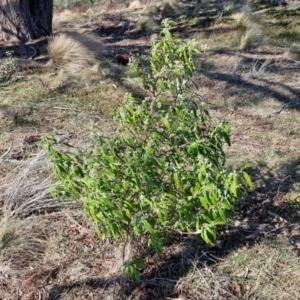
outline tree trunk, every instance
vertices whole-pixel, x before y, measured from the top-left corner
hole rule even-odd
[[[54,0],[0,0],[0,32],[5,41],[12,40],[17,40],[24,42],[44,36],[49,36],[52,32],[53,1]]]

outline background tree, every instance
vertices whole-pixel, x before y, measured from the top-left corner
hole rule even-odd
[[[53,0],[0,0],[0,26],[2,37],[5,41],[12,40],[18,40],[22,42],[25,42],[32,39],[36,39],[43,36],[50,35],[52,31],[53,4]]]

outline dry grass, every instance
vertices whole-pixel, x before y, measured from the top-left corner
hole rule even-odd
[[[65,70],[71,73],[75,73],[95,64],[97,57],[105,54],[106,50],[102,42],[96,39],[96,37],[91,35],[79,34],[74,32],[70,33],[61,33],[55,36],[49,41],[48,48],[50,59],[51,59],[49,65],[52,65],[59,69]]]
[[[225,16],[229,16],[233,14],[238,8],[238,6],[233,3],[224,3],[223,6],[222,14]]]
[[[66,210],[44,215],[33,215],[24,219],[14,219],[14,230],[10,232],[10,240],[7,236],[5,245],[0,250],[0,298],[16,300],[19,296],[21,300],[54,299],[70,292],[67,299],[77,299],[92,292],[97,294],[92,299],[105,299],[109,292],[109,285],[113,285],[111,294],[118,291],[116,279],[113,277],[121,271],[114,268],[118,261],[114,254],[115,245],[101,244],[97,238],[91,225],[84,216],[75,210]],[[97,281],[103,281],[103,286],[97,286]]]
[[[157,24],[153,19],[145,18],[141,18],[137,23],[136,28],[138,31],[147,32],[152,32],[158,30],[160,28],[159,24]]]
[[[253,27],[254,23],[250,12],[240,12],[235,14],[234,13],[233,17],[235,20],[236,28],[240,30],[245,31],[250,29]]]
[[[164,4],[161,10],[161,14],[163,18],[173,18],[178,15],[179,15],[180,10],[178,6],[175,1],[171,1],[164,3]]]
[[[133,10],[142,8],[143,6],[143,5],[140,0],[135,0],[131,2],[130,3],[128,8]]]
[[[248,29],[242,36],[240,42],[240,49],[242,50],[246,50],[251,48],[256,47],[261,44],[263,44],[263,37],[259,29],[255,28],[250,28],[252,29]]]
[[[287,48],[284,54],[284,56],[288,59],[299,60],[300,56],[300,48],[299,44],[295,44],[295,43],[293,44]]]
[[[245,247],[235,252],[220,260],[216,265],[206,264],[199,264],[199,258],[193,262],[193,267],[188,274],[177,282],[176,289],[186,297],[191,297],[191,299],[220,299],[224,300],[229,299],[262,299],[266,300],[277,299],[292,299],[296,300],[300,296],[299,290],[295,289],[300,283],[299,257],[295,257],[293,252],[281,241],[270,240],[260,243],[251,248]],[[277,273],[281,277],[280,281],[276,280],[273,276]],[[217,259],[212,257],[210,259]]]
[[[197,4],[196,10],[204,10],[209,8],[210,4],[210,0],[203,0]]]
[[[7,183],[0,185],[0,221],[0,296],[4,299],[20,299],[25,300],[54,298],[61,294],[59,286],[74,285],[71,299],[76,299],[82,290],[79,283],[87,280],[87,289],[92,288],[94,284],[89,287],[88,282],[94,278],[100,280],[111,280],[115,274],[119,274],[122,263],[119,262],[120,257],[114,254],[114,250],[117,246],[103,244],[100,249],[100,242],[96,236],[90,221],[83,215],[81,205],[64,202],[59,203],[49,196],[49,179],[47,159],[44,151],[39,151],[34,157],[15,169],[2,180]],[[98,294],[97,299],[107,299],[99,296],[104,293],[102,287]],[[102,258],[106,256],[110,258],[108,263]],[[95,258],[91,263],[91,254]],[[110,263],[113,258],[114,264]],[[112,253],[111,257],[107,253]]]
[[[49,181],[52,176],[48,171],[48,165],[45,151],[40,151],[35,156],[14,169],[6,177],[2,179],[3,184],[0,186],[1,212],[1,216],[3,220],[10,220],[15,217],[30,215],[34,212],[55,210],[60,207],[59,203],[53,200],[49,193]]]
[[[158,14],[161,10],[161,7],[158,5],[146,5],[142,11],[143,14],[148,15],[154,15]]]

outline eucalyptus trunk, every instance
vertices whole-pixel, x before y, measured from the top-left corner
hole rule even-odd
[[[53,0],[0,0],[0,33],[5,41],[14,40],[18,40],[22,42],[37,39],[43,36],[51,35],[52,31],[53,4]]]

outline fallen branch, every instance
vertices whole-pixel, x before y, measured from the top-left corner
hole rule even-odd
[[[1,154],[0,161],[0,165],[3,161],[3,158],[11,151],[13,144],[13,140],[12,142],[11,140],[10,145],[7,151],[2,155]]]
[[[80,112],[80,110],[75,109],[67,107],[60,107],[56,106],[52,108],[56,109],[65,110],[70,110],[78,112]]]
[[[33,50],[33,53],[30,58],[32,61],[37,55],[37,51],[34,47],[30,46],[29,49]]]
[[[298,106],[300,105],[300,102],[294,103],[288,102],[290,103],[288,103],[276,111],[266,115],[268,117],[270,117],[280,114],[284,109]]]

